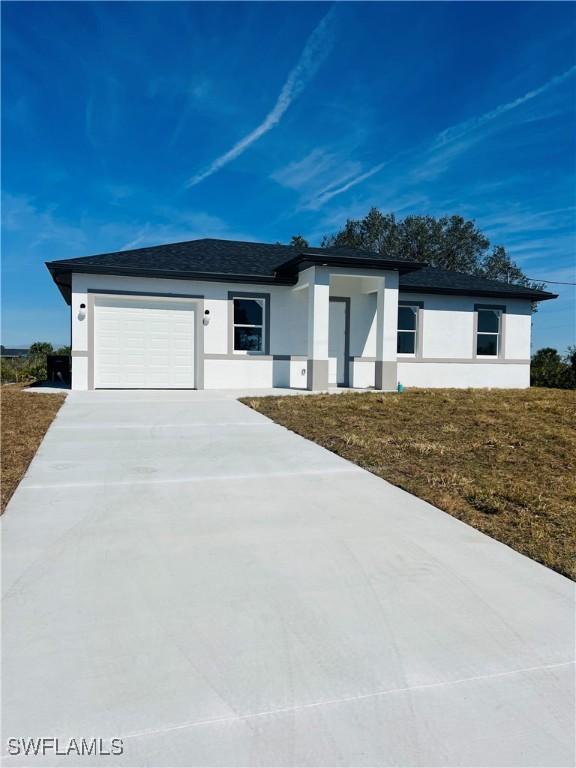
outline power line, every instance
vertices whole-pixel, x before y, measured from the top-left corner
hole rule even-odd
[[[534,282],[540,282],[552,284],[570,285],[575,286],[576,282],[571,282],[557,281],[547,280],[539,278],[526,278]]]

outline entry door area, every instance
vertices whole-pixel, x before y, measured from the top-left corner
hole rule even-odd
[[[95,300],[94,313],[94,388],[153,388],[162,389],[195,388],[195,303],[177,299],[153,299],[97,296]]]
[[[348,341],[349,329],[349,301],[344,298],[331,297],[329,309],[329,358],[336,358],[336,383],[345,387],[348,383],[348,349],[349,345]]]

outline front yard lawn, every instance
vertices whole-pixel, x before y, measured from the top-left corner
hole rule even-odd
[[[403,393],[348,393],[344,394],[254,398],[245,398],[243,402],[279,423],[440,508],[520,552],[575,580],[576,574],[576,391],[531,388],[527,390],[410,390]]]
[[[9,500],[34,456],[43,437],[65,399],[65,395],[58,393],[50,394],[25,392],[20,385],[6,385],[1,387],[1,505],[0,512],[4,511]]]

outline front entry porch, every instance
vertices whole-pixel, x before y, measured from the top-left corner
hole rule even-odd
[[[317,391],[339,386],[385,390],[395,390],[397,385],[397,352],[398,272],[393,270],[365,271],[356,268],[352,275],[343,268],[313,266],[301,272],[299,281],[293,290],[307,292],[308,323],[307,328],[307,389]]]

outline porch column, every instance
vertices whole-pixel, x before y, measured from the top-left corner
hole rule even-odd
[[[310,274],[308,285],[308,333],[307,390],[326,390],[328,386],[328,370],[329,366],[328,357],[329,333],[329,272],[321,267],[314,267],[309,270]]]
[[[384,276],[377,291],[376,335],[375,388],[381,390],[395,390],[397,386],[397,329],[399,273],[391,271]]]

